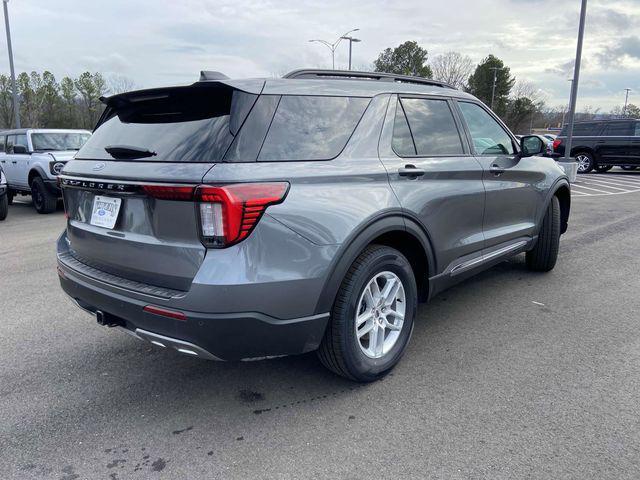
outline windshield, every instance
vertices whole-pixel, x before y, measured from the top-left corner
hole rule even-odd
[[[34,151],[58,151],[79,150],[86,142],[90,137],[90,133],[68,132],[43,132],[39,133],[32,133],[31,138]]]

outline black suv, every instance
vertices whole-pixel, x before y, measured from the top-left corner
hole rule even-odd
[[[570,157],[575,157],[579,164],[578,173],[587,173],[593,170],[600,172],[606,172],[614,166],[620,166],[625,169],[632,170],[640,166],[640,120],[624,119],[577,122],[574,126],[574,134]],[[553,146],[555,155],[564,156],[565,150],[567,125],[565,125],[560,134],[554,142]]]

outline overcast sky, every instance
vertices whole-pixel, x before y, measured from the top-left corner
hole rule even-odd
[[[59,78],[87,70],[130,77],[139,88],[188,83],[196,80],[200,69],[219,70],[232,77],[273,76],[301,67],[331,67],[330,51],[324,46],[307,42],[312,38],[332,40],[351,28],[361,28],[357,35],[363,42],[354,45],[354,67],[367,68],[383,48],[396,46],[406,40],[415,40],[433,56],[453,49],[468,55],[477,63],[490,52],[503,59],[517,78],[533,82],[543,91],[549,104],[557,107],[567,101],[578,26],[580,0],[459,0],[369,1],[327,0],[321,1],[215,0],[11,0],[9,4],[15,61],[17,71],[50,70]],[[579,107],[591,106],[605,110],[623,103],[625,87],[633,88],[630,101],[640,104],[640,0],[589,0]],[[338,68],[346,68],[348,47],[346,43],[338,48],[336,60]],[[2,34],[1,71],[8,71],[6,45]]]

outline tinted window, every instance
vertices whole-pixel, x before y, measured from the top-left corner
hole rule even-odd
[[[146,161],[193,162],[214,162],[221,161],[234,138],[230,127],[240,128],[243,120],[257,96],[219,85],[191,87],[181,87],[163,90],[145,100],[125,101],[115,109],[107,120],[102,123],[78,153],[77,158],[89,159],[126,160],[122,158],[115,158],[104,149],[110,146],[125,146],[156,153],[139,159]],[[244,118],[230,120],[237,115]],[[245,97],[240,100],[234,97]]]
[[[464,153],[461,141],[452,113],[446,100],[420,99],[402,99],[401,102],[407,117],[410,132],[414,142],[417,155],[421,156],[442,155],[455,155]]]
[[[635,125],[635,136],[640,136],[640,122],[636,122]]]
[[[6,152],[9,153],[13,153],[13,148],[12,148],[15,143],[15,135],[11,135],[6,137],[7,138],[6,147]]]
[[[5,141],[6,137],[2,136],[0,136],[0,153],[4,153],[5,151],[5,146],[6,142]]]
[[[369,102],[369,98],[330,97],[315,96],[282,96],[258,158],[259,161],[323,160],[335,158],[342,150],[355,128]]]
[[[395,152],[400,156],[411,156],[416,155],[416,151],[409,127],[401,102],[398,100],[396,107],[396,113],[393,134],[393,143],[392,145]]]
[[[602,124],[598,122],[589,122],[587,123],[575,123],[573,133],[574,136],[590,136],[597,135],[599,132]],[[566,136],[568,129],[568,125],[565,125],[562,130],[560,134],[562,136]]]
[[[239,133],[235,138],[225,157],[225,161],[230,162],[250,162],[256,160],[263,143],[272,118],[280,100],[280,96],[270,95],[263,95],[259,97]]]
[[[480,155],[510,155],[514,153],[513,143],[509,135],[500,124],[479,105],[465,102],[461,102],[459,105],[470,132],[476,153]]]
[[[630,136],[634,134],[633,123],[631,122],[613,122],[606,124],[604,129],[603,136]]]

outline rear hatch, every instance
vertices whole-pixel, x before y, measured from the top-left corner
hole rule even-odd
[[[223,158],[258,96],[254,93],[247,93],[218,82],[203,82],[192,86],[149,90],[118,95],[105,100],[107,107],[92,137],[65,167],[60,179],[68,222],[67,233],[69,252],[77,261],[115,276],[151,285],[184,291],[188,289],[207,251],[200,238],[197,205],[191,201],[184,201],[212,167]]]

